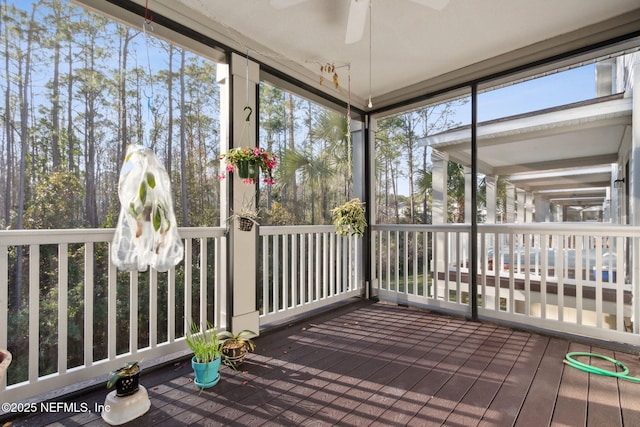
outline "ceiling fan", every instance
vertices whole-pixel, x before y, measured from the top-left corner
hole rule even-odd
[[[364,31],[371,0],[350,0],[350,5],[346,30],[345,43],[350,44],[357,42],[362,38]],[[449,0],[409,0],[418,4],[440,11],[448,4]],[[271,0],[271,6],[277,9],[283,9],[289,7],[308,1],[309,0]]]

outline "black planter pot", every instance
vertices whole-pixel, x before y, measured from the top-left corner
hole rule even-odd
[[[248,349],[246,345],[241,343],[239,344],[233,344],[222,348],[222,352],[225,356],[224,361],[225,365],[235,368],[244,362]]]
[[[251,219],[247,218],[239,217],[238,220],[238,228],[243,231],[251,231],[253,227],[254,223]]]
[[[131,395],[137,392],[139,388],[139,377],[140,373],[139,371],[135,373],[118,379],[116,383],[116,395],[119,397],[123,397]]]

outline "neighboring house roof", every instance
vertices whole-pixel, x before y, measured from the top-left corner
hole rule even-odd
[[[606,187],[610,187],[612,164],[617,162],[621,145],[625,139],[631,137],[632,99],[617,94],[590,100],[479,123],[477,133],[478,155],[478,172],[487,175],[507,175],[511,181],[524,190],[534,192],[564,190],[567,195],[572,191],[581,193],[579,198],[597,197],[586,204],[601,204]],[[471,165],[471,126],[465,126],[427,137],[423,140],[436,151],[448,154],[450,159],[467,166]],[[588,194],[584,193],[588,190],[593,190]]]

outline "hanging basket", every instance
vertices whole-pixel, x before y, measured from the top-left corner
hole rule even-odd
[[[257,163],[250,161],[246,160],[244,161],[239,161],[237,164],[237,172],[239,177],[243,179],[257,179],[259,174],[260,169]]]
[[[242,230],[243,231],[251,231],[253,227],[254,223],[251,219],[242,217],[238,218],[238,229]]]

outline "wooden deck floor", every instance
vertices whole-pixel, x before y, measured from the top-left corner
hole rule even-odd
[[[257,341],[258,348],[238,373],[225,367],[219,384],[200,393],[192,382],[193,374],[187,361],[143,374],[140,381],[150,393],[151,411],[129,424],[137,426],[219,425],[258,426],[341,425],[348,426],[556,426],[640,426],[640,384],[586,373],[565,365],[561,362],[568,351],[590,351],[614,357],[627,365],[632,375],[640,376],[640,360],[634,355],[484,323],[478,323],[421,310],[378,303],[360,302],[262,336]],[[12,426],[79,425],[100,426],[106,425],[97,412],[40,414],[13,420]],[[107,391],[100,389],[75,399],[90,406],[103,402]]]

